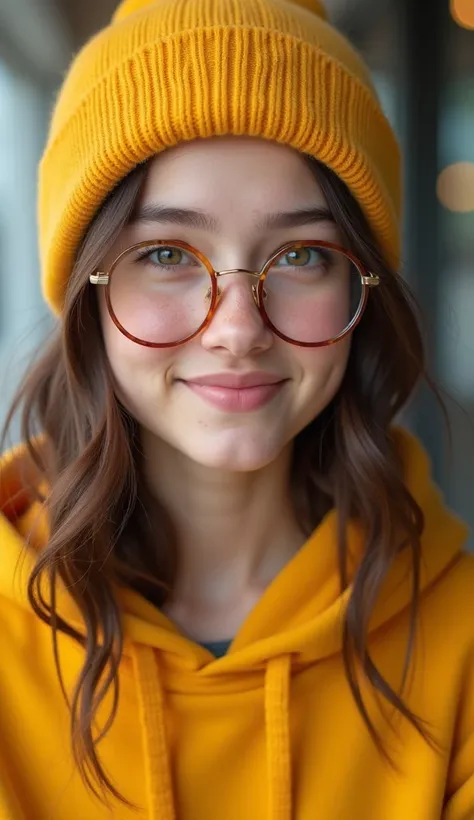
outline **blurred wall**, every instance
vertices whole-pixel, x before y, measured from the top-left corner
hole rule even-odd
[[[70,59],[71,41],[63,18],[48,0],[38,3],[31,0],[3,0],[0,4],[0,314],[0,422],[4,417],[10,397],[28,360],[50,328],[50,319],[40,296],[37,248],[36,215],[36,178],[38,161],[44,144],[53,96],[62,72]]]

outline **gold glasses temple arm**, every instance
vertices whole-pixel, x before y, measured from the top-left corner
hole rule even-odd
[[[109,281],[109,275],[99,271],[96,273],[90,275],[89,280],[91,284],[98,285],[107,285]]]
[[[370,273],[366,276],[362,276],[362,280],[363,284],[369,287],[375,287],[379,285],[380,283],[380,277],[372,273]]]

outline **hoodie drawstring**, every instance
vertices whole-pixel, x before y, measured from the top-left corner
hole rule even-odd
[[[166,734],[163,690],[157,653],[150,647],[139,644],[133,644],[133,660],[138,692],[140,721],[144,747],[147,794],[148,820],[177,820],[174,799],[169,751]],[[290,654],[269,659],[265,674],[264,695],[268,790],[268,820],[292,820],[292,790],[289,709],[289,701],[291,670],[291,659]]]
[[[291,659],[289,655],[285,655],[268,660],[265,678],[265,711],[268,784],[268,814],[269,820],[291,820],[292,810],[292,788],[289,713],[289,698],[291,667]]]
[[[148,818],[152,820],[176,820],[175,808],[168,745],[166,735],[164,700],[158,659],[155,652],[150,647],[135,643],[133,647],[133,659],[138,691],[140,723],[144,746]]]

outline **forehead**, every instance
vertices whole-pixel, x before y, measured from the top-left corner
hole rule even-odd
[[[325,198],[315,177],[304,156],[292,148],[266,140],[243,137],[219,137],[183,143],[160,154],[151,161],[140,199],[142,203],[158,198],[171,206],[199,208],[213,214],[220,222],[235,219],[252,220],[266,212],[326,205]]]

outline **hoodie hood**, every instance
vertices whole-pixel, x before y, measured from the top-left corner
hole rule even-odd
[[[304,545],[268,587],[237,633],[227,654],[216,661],[206,649],[185,637],[165,615],[134,591],[119,590],[125,637],[124,653],[132,660],[139,702],[143,749],[147,763],[148,817],[175,820],[176,815],[165,721],[166,691],[170,686],[184,692],[204,692],[216,687],[239,689],[258,676],[262,679],[268,774],[268,817],[272,820],[290,820],[292,814],[289,712],[292,670],[310,665],[340,651],[342,642],[342,621],[351,588],[340,594],[337,555],[337,514],[332,510]],[[25,585],[38,553],[47,541],[47,524],[40,505],[32,500],[25,488],[35,474],[23,445],[4,456],[0,464],[0,595],[28,608]],[[445,506],[440,493],[430,478],[429,459],[418,441],[404,430],[394,430],[395,441],[403,460],[406,485],[423,511],[426,520],[422,541],[421,589],[428,588],[459,559],[468,530]],[[370,621],[371,634],[409,606],[411,598],[410,554],[399,553],[385,582]],[[58,593],[58,609],[67,621],[81,630],[81,617],[64,588]],[[351,566],[356,567],[364,548],[364,539],[356,525],[350,524],[347,534]]]

